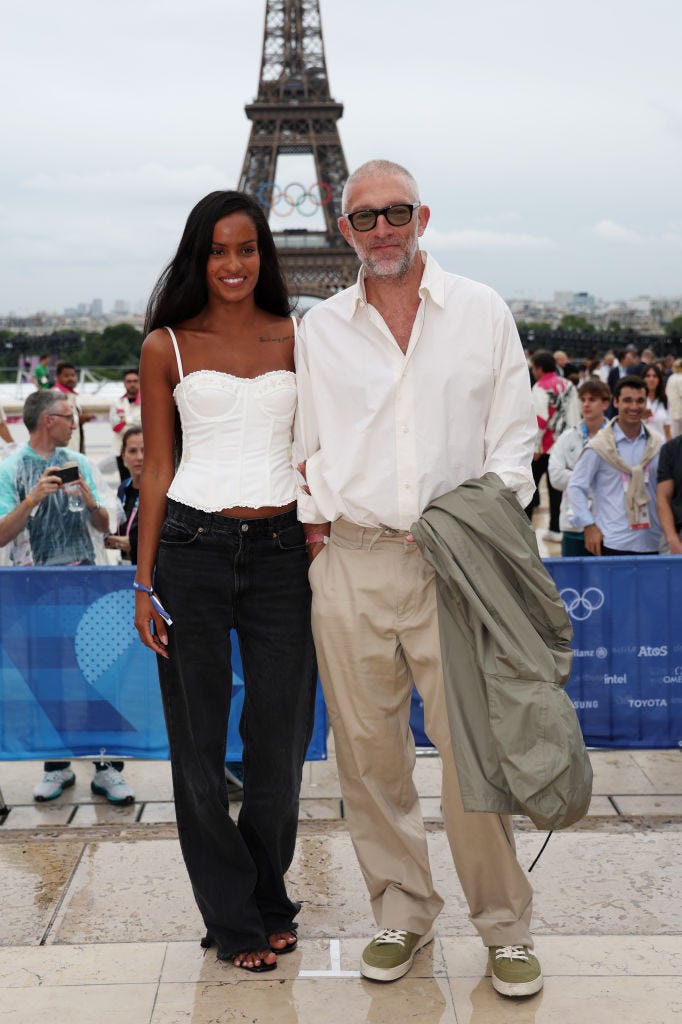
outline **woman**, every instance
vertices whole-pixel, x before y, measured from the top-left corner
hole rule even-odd
[[[121,459],[129,475],[123,480],[118,489],[117,495],[123,510],[123,518],[119,526],[118,533],[107,536],[105,540],[105,547],[121,551],[122,559],[127,562],[137,563],[138,524],[139,490],[144,456],[142,428],[138,426],[132,426],[125,431],[122,438]]]
[[[646,420],[647,426],[663,436],[666,442],[671,439],[671,427],[664,379],[662,373],[655,365],[651,364],[647,368],[642,377],[647,387],[647,408],[650,414]]]
[[[189,216],[177,253],[157,283],[148,307],[141,370],[145,459],[142,473],[135,624],[144,643],[156,652],[170,747],[179,838],[195,896],[207,928],[203,946],[217,945],[218,957],[248,971],[273,970],[279,954],[295,949],[297,904],[289,900],[283,879],[294,853],[302,766],[312,727],[316,667],[310,625],[310,601],[305,535],[296,517],[294,469],[291,464],[292,425],[296,399],[293,353],[296,328],[272,237],[260,206],[241,192],[213,192],[198,203]],[[229,816],[224,761],[231,688],[230,628],[237,631],[244,671],[245,695],[239,730],[243,741],[244,797],[236,826]],[[181,457],[176,470],[176,407],[179,414]]]
[[[672,372],[666,383],[666,397],[668,401],[669,410],[671,418],[671,434],[672,438],[682,435],[682,359],[678,358],[673,363]]]

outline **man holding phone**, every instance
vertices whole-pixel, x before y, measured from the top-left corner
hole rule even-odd
[[[76,426],[72,407],[59,391],[35,391],[26,400],[23,411],[23,421],[29,433],[29,442],[0,463],[0,546],[12,545],[10,560],[14,566],[52,565],[57,566],[95,564],[95,555],[90,528],[103,534],[109,531],[109,512],[102,506],[88,459],[66,447]],[[120,771],[122,763],[108,764],[96,762],[92,789],[115,803],[131,803],[135,795],[124,781]],[[34,790],[34,797],[38,802],[53,799],[76,780],[68,762],[45,762],[45,776]]]
[[[109,530],[108,512],[101,505],[88,460],[79,453],[69,449],[67,445],[76,426],[71,405],[57,391],[31,393],[24,404],[23,419],[29,433],[29,441],[0,464],[0,547],[13,542],[11,561],[13,565],[53,565],[94,564],[95,559],[89,526],[102,533]],[[69,504],[68,488],[72,495],[80,497],[81,501]],[[72,511],[74,504],[80,504],[80,508]]]

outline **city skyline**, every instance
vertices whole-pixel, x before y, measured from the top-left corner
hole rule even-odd
[[[676,0],[651,0],[644,15],[637,1],[545,5],[538,0],[485,0],[474,10],[425,0],[416,16],[412,3],[320,0],[331,92],[346,108],[338,127],[350,168],[376,155],[395,159],[411,168],[433,213],[423,243],[448,270],[491,283],[506,298],[548,299],[559,290],[589,291],[608,300],[679,295],[682,290],[682,198],[678,183],[682,143],[682,70],[677,54],[682,9]],[[256,95],[265,4],[259,0],[196,0],[191,11],[179,0],[150,0],[141,7],[128,0],[112,5],[73,0],[67,22],[59,8],[39,0],[28,9],[10,0],[6,21],[5,95],[13,97],[2,116],[6,155],[1,168],[0,224],[5,243],[0,261],[0,315],[76,306],[86,295],[101,296],[106,308],[121,296],[139,308],[176,245],[189,208],[207,191],[236,185],[250,127],[242,107]],[[291,157],[278,168],[277,182],[306,181],[313,162]]]

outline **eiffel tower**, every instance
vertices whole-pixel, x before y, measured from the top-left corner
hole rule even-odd
[[[348,171],[336,123],[343,113],[343,105],[330,96],[318,0],[266,0],[264,39],[258,94],[255,101],[244,107],[252,125],[238,187],[255,197],[267,212],[321,211],[324,217],[324,230],[297,228],[273,232],[292,293],[325,298],[355,282],[358,269],[357,258],[339,233],[336,222],[341,212],[341,195]],[[279,154],[312,154],[318,179],[314,186],[289,184],[285,193],[274,184]]]

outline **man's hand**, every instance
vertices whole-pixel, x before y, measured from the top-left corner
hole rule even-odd
[[[678,536],[674,536],[668,540],[669,549],[671,554],[676,555],[682,555],[682,540]]]
[[[587,550],[592,554],[596,556],[601,556],[602,552],[603,536],[602,532],[596,524],[591,524],[584,529],[584,543]]]

